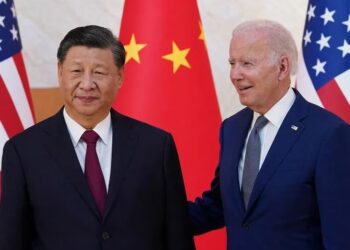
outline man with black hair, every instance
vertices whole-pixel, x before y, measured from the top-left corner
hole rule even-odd
[[[193,239],[189,232],[185,190],[174,141],[169,133],[118,113],[110,108],[122,83],[124,73],[125,51],[123,46],[108,29],[91,25],[70,30],[61,42],[58,51],[58,78],[65,105],[58,113],[9,140],[4,147],[2,163],[3,177],[2,199],[0,205],[0,250],[101,250],[189,250],[194,249]]]

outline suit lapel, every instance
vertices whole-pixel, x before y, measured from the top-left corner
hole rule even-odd
[[[245,144],[245,141],[250,128],[253,117],[253,113],[250,109],[246,108],[240,117],[237,117],[237,121],[232,129],[234,133],[233,140],[233,148],[238,150],[232,154],[234,158],[232,162],[234,162],[233,170],[233,188],[235,200],[234,202],[239,205],[239,211],[242,215],[245,211],[245,207],[243,199],[239,182],[238,169],[240,160],[242,156],[242,151]]]
[[[63,108],[61,111],[54,116],[51,124],[46,131],[47,135],[46,146],[52,157],[58,164],[58,165],[62,170],[69,181],[70,181],[91,210],[95,213],[95,215],[99,218],[99,213],[94,200],[91,194],[87,183],[82,170],[74,149],[66,124],[63,117]]]
[[[301,120],[307,115],[307,109],[308,105],[306,101],[299,95],[301,94],[296,93],[296,99],[293,105],[287,114],[272,144],[259,173],[256,180],[251,196],[249,204],[247,210],[246,216],[254,206],[264,189],[266,185],[275,172],[281,164],[284,159],[302,133],[304,126]]]
[[[107,200],[106,211],[104,219],[107,217],[118,195],[121,185],[125,181],[126,175],[126,171],[129,165],[137,143],[138,137],[133,128],[132,120],[122,115],[112,111],[111,113],[113,132],[112,159],[111,170],[110,182],[108,191]]]

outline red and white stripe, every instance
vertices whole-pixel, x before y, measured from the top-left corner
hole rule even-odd
[[[344,96],[347,101],[348,105],[350,105],[350,69],[348,69],[348,70],[339,75],[335,78],[336,82],[337,82],[340,89],[344,95]]]
[[[2,150],[5,143],[8,139],[8,136],[3,125],[1,121],[0,122],[0,150],[1,148],[0,155],[0,159],[2,159],[2,152],[3,154]],[[1,170],[1,163],[0,165],[0,172]]]
[[[6,141],[12,136],[34,124],[32,109],[32,105],[30,97],[29,86],[21,52],[20,52],[11,57],[1,62],[0,63],[0,135],[0,159],[2,159],[3,147]],[[1,163],[0,165],[0,172],[1,170]]]

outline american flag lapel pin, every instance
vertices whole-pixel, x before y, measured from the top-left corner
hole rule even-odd
[[[292,125],[291,128],[292,129],[295,131],[299,130],[297,129],[299,128],[295,125]]]

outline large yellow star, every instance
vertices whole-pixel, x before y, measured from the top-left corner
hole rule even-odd
[[[181,50],[180,50],[175,42],[172,42],[172,53],[165,55],[162,58],[173,62],[173,73],[175,74],[177,70],[178,70],[180,66],[184,66],[188,68],[192,68],[191,67],[186,58],[190,50],[189,48]]]
[[[126,64],[129,60],[134,59],[137,63],[141,63],[140,62],[139,52],[148,44],[138,44],[136,41],[135,34],[132,34],[129,44],[124,46],[124,47],[126,51]]]

